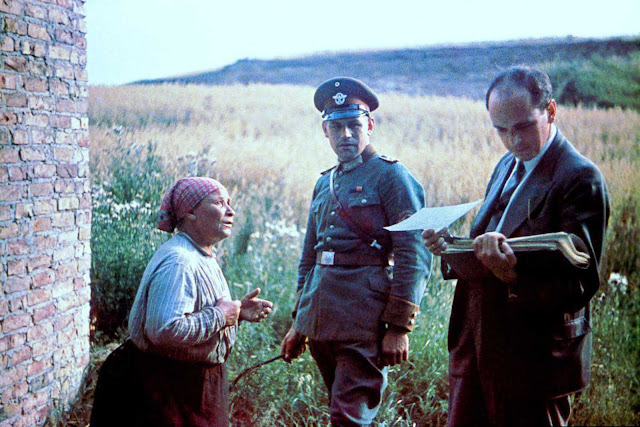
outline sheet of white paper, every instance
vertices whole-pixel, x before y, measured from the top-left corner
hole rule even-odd
[[[452,224],[456,220],[465,214],[480,203],[482,199],[473,202],[450,206],[427,208],[423,208],[410,217],[403,221],[394,225],[385,227],[384,228],[390,231],[403,231],[416,230],[433,229],[437,231]]]

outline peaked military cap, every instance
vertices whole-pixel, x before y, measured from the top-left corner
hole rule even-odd
[[[379,106],[379,102],[376,94],[364,83],[354,78],[346,77],[336,77],[322,83],[317,89],[314,96],[314,103],[316,108],[323,113],[323,117],[324,121],[352,118],[367,115]]]

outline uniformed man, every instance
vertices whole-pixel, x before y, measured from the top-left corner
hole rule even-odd
[[[370,425],[377,413],[387,381],[387,366],[399,364],[408,359],[409,345],[408,333],[415,327],[415,320],[430,268],[431,256],[424,246],[419,232],[388,232],[382,227],[399,222],[425,206],[424,189],[401,162],[377,153],[369,141],[376,121],[370,114],[379,106],[378,98],[372,90],[359,80],[339,76],[323,83],[315,90],[314,103],[323,116],[322,129],[338,159],[339,164],[322,173],[314,188],[298,279],[298,300],[294,314],[294,323],[281,344],[287,361],[296,358],[305,350],[307,341],[329,392],[331,423],[335,425]]]

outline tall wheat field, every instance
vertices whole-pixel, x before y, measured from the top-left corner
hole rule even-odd
[[[279,342],[288,328],[295,290],[296,272],[311,191],[320,172],[336,163],[335,157],[321,130],[320,114],[312,107],[313,87],[255,85],[219,87],[163,85],[159,86],[90,87],[91,172],[94,195],[93,239],[94,360],[87,374],[86,388],[75,406],[57,417],[68,422],[87,416],[97,367],[108,352],[123,337],[122,322],[112,325],[105,318],[123,320],[147,259],[166,237],[152,228],[163,192],[175,179],[189,175],[213,176],[229,188],[237,214],[233,236],[220,244],[221,263],[236,298],[258,285],[275,305],[274,315],[261,324],[243,325],[228,366],[231,381],[246,368],[279,354]],[[639,376],[640,328],[640,114],[631,111],[589,109],[560,106],[556,123],[569,140],[600,167],[610,188],[612,207],[600,290],[592,302],[594,339],[592,387],[576,397],[572,423],[582,425],[638,424],[640,420]],[[378,151],[401,160],[424,185],[429,207],[453,204],[481,199],[494,164],[506,152],[490,123],[483,103],[462,99],[381,94],[372,141]],[[411,336],[410,362],[391,369],[390,382],[377,422],[384,426],[445,425],[447,412],[447,366],[446,333],[454,283],[444,281],[435,266],[422,305],[418,326]],[[243,377],[231,390],[231,414],[236,425],[328,425],[326,390],[308,353],[290,365],[278,360]],[[467,232],[473,213],[453,227],[461,234]]]

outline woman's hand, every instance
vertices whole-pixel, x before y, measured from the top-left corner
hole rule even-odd
[[[239,316],[240,320],[244,320],[252,322],[259,322],[270,314],[272,310],[273,303],[267,300],[256,298],[260,293],[261,289],[257,287],[256,289],[248,293],[242,298],[240,306],[240,314]]]

